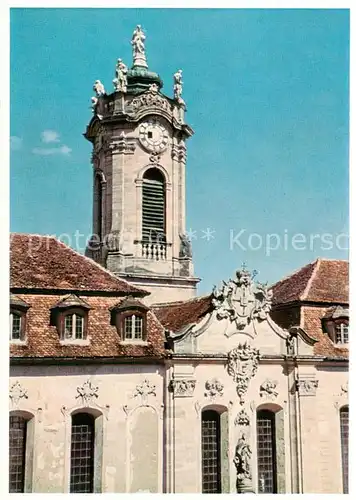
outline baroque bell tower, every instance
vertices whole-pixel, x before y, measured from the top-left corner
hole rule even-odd
[[[86,254],[120,277],[150,292],[149,302],[166,302],[189,299],[195,296],[198,279],[194,277],[191,244],[186,235],[185,218],[185,187],[186,141],[194,132],[185,121],[185,103],[182,97],[182,70],[177,71],[174,75],[174,97],[170,98],[161,92],[163,83],[158,74],[148,69],[145,50],[145,35],[141,27],[137,26],[132,36],[133,64],[130,70],[120,58],[117,62],[113,93],[108,93],[99,79],[94,84],[95,95],[92,99],[93,116],[84,135],[93,145],[92,161],[93,167],[93,235],[87,246]]]

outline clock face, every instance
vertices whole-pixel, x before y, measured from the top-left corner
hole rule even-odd
[[[162,124],[157,121],[152,120],[140,124],[139,131],[139,139],[142,145],[148,150],[154,152],[161,152],[165,150],[168,144],[169,137],[168,132]]]

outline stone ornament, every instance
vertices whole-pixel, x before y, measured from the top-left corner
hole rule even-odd
[[[138,397],[142,398],[141,399],[142,406],[148,406],[148,396],[151,395],[156,396],[156,386],[152,384],[146,379],[142,382],[142,383],[137,385],[133,395],[134,398]]]
[[[11,385],[9,392],[9,395],[10,401],[13,407],[19,406],[18,405],[22,399],[28,399],[27,390],[25,390],[21,384],[17,381],[15,383]]]
[[[233,462],[236,468],[237,478],[236,483],[236,487],[237,493],[253,493],[252,484],[251,461],[252,455],[252,451],[244,433],[242,433],[238,441],[235,452],[235,456]]]
[[[250,420],[248,415],[244,408],[242,409],[237,415],[234,421],[234,425],[237,426],[249,426],[250,424]]]
[[[173,160],[177,160],[180,162],[181,162],[185,163],[186,159],[186,148],[184,144],[178,146],[174,145],[173,144],[171,155]]]
[[[139,66],[143,67],[148,68],[145,52],[145,46],[144,44],[146,37],[141,27],[141,25],[137,25],[133,33],[132,39],[131,43],[133,51],[133,66]]]
[[[98,387],[93,385],[91,381],[87,380],[82,386],[77,387],[77,391],[78,393],[76,397],[76,399],[81,398],[81,401],[83,405],[90,405],[97,397],[98,399]]]
[[[267,284],[253,283],[253,280],[256,274],[255,270],[252,274],[244,268],[236,272],[236,279],[230,279],[228,283],[224,282],[222,286],[219,290],[214,287],[212,303],[216,311],[216,316],[218,320],[226,318],[230,320],[230,322],[235,323],[237,329],[242,330],[254,320],[262,321],[266,320],[271,308],[272,292],[267,288]]]
[[[134,98],[131,103],[131,106],[134,112],[136,112],[142,107],[153,107],[162,109],[166,111],[170,111],[170,107],[168,101],[157,93],[158,92],[148,91],[141,95]]]
[[[154,83],[150,85],[148,91],[154,93],[158,93],[159,89],[158,85],[155,83]]]
[[[133,138],[127,138],[123,130],[118,137],[113,138],[113,140],[108,144],[108,148],[112,153],[125,154],[133,154],[136,148],[136,140]]]
[[[196,380],[192,379],[176,379],[171,381],[171,386],[173,391],[174,397],[192,397],[196,384]]]
[[[182,74],[182,70],[180,69],[175,73],[173,77],[174,81],[174,98],[179,104],[183,104],[184,106],[184,101],[181,96],[182,96],[183,85]]]
[[[236,388],[237,394],[240,400],[240,404],[243,405],[245,401],[244,397],[248,389],[249,382],[255,375],[257,370],[258,364],[259,351],[257,349],[253,348],[246,342],[243,344],[239,344],[237,348],[235,348],[228,353],[227,372],[233,379],[236,384]]]
[[[344,383],[346,384],[341,385],[341,390],[340,395],[348,395],[348,382]]]
[[[209,381],[206,381],[205,386],[206,392],[205,390],[204,396],[209,398],[210,400],[214,400],[218,397],[222,397],[223,396],[223,392],[224,386],[218,379],[215,378]]]
[[[116,75],[114,80],[113,81],[115,91],[125,93],[127,92],[127,74],[128,70],[127,66],[123,63],[122,59],[119,58],[117,62],[116,69]]]
[[[274,400],[278,395],[278,391],[276,390],[277,384],[277,382],[269,379],[266,379],[264,383],[260,385],[260,396],[261,398],[270,399]]]
[[[301,397],[302,396],[315,396],[319,381],[317,379],[311,378],[303,378],[305,379],[300,379],[297,383],[297,389]]]

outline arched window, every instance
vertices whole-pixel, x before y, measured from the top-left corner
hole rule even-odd
[[[150,168],[145,173],[143,177],[142,196],[142,238],[144,242],[161,243],[165,243],[166,242],[165,201],[165,180],[161,172],[156,168]]]
[[[10,414],[9,421],[9,493],[25,493],[32,492],[33,455],[34,423],[34,416],[26,412],[15,412]]]
[[[70,475],[70,493],[94,493],[94,450],[95,428],[95,418],[91,415],[87,413],[78,413],[72,416],[71,437],[71,452]]]
[[[9,493],[24,493],[25,475],[26,446],[27,428],[27,421],[23,416],[11,415],[9,422]]]
[[[349,463],[348,457],[349,423],[349,410],[348,406],[343,406],[340,411],[340,419],[341,441],[341,449],[342,463],[343,485],[343,493],[348,493],[348,461]]]
[[[257,455],[258,477],[258,493],[277,493],[277,467],[276,458],[275,413],[266,409],[257,411]]]
[[[202,441],[202,493],[221,493],[221,462],[220,441],[221,437],[220,426],[220,416],[215,410],[206,410],[202,412],[202,427],[201,431]]]

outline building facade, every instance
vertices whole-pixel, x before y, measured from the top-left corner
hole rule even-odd
[[[52,237],[14,233],[11,242],[10,347],[10,477],[10,492],[67,493],[346,493],[348,489],[348,262],[317,260],[269,288],[255,280],[255,274],[243,267],[208,296],[196,297],[191,245],[185,234],[185,142],[193,133],[185,121],[181,71],[174,74],[174,99],[162,95],[160,76],[147,69],[144,31],[138,26],[133,33],[133,67],[129,69],[118,59],[113,94],[107,94],[101,82],[96,80],[92,119],[84,136],[93,143],[93,235],[84,257]]]

